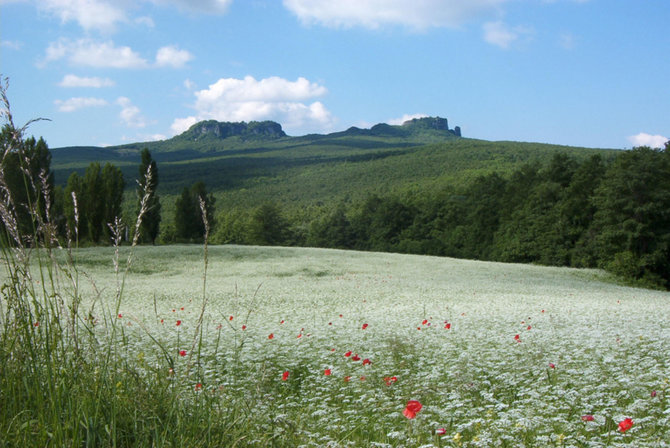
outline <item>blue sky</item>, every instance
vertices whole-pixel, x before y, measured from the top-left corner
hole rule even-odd
[[[351,126],[368,127],[380,122],[399,124],[408,117],[427,115],[449,118],[450,127],[460,126],[464,136],[483,139],[529,141],[590,147],[627,148],[644,144],[659,146],[670,137],[670,32],[670,0],[72,0],[0,0],[0,73],[10,79],[9,96],[17,124],[39,116],[52,120],[33,124],[29,133],[44,136],[50,147],[77,145],[109,145],[169,138],[202,119],[229,121],[276,120],[290,136],[343,130]]]

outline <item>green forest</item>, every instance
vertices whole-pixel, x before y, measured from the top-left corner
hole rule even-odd
[[[543,265],[602,268],[631,283],[647,287],[670,288],[670,142],[662,149],[640,147],[625,151],[600,150],[514,142],[490,142],[461,138],[451,131],[378,125],[370,130],[354,129],[326,136],[288,137],[272,128],[270,136],[254,133],[216,138],[203,133],[183,135],[166,142],[113,148],[67,148],[50,151],[43,139],[26,138],[19,151],[8,154],[1,163],[14,203],[29,204],[26,210],[18,210],[20,233],[27,236],[36,225],[51,225],[60,244],[98,245],[135,239],[147,244],[201,243],[206,235],[210,243],[304,246],[407,253]],[[14,244],[11,229],[4,229],[3,237]],[[132,227],[138,214],[142,214],[142,228]],[[2,134],[3,142],[13,134],[6,127]]]

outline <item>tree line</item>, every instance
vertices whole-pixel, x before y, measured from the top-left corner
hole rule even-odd
[[[493,173],[479,177],[467,185],[448,185],[435,190],[369,196],[362,200],[324,204],[306,209],[269,202],[251,207],[215,212],[215,198],[201,181],[184,188],[174,203],[174,221],[161,226],[161,203],[157,192],[159,183],[158,168],[147,148],[142,151],[138,173],[135,215],[143,214],[139,241],[143,243],[201,242],[207,227],[211,243],[308,246],[435,255],[484,260],[578,267],[599,267],[644,285],[670,288],[670,142],[659,150],[643,146],[619,153],[607,163],[598,154],[580,163],[566,154],[558,153],[546,164],[528,163],[509,175]],[[121,214],[126,182],[120,169],[110,164],[91,163],[83,176],[72,172],[65,187],[55,186],[49,166],[51,157],[45,141],[28,138],[22,144],[20,150],[6,154],[2,160],[3,180],[15,204],[26,204],[16,209],[18,225],[23,235],[33,235],[40,222],[53,222],[60,238],[69,238],[85,244],[108,244],[118,230],[111,226]],[[126,239],[132,238],[134,216],[126,218]],[[3,129],[1,138],[5,141],[12,136],[8,129]],[[4,240],[11,241],[10,229],[4,229]]]
[[[661,150],[643,147],[621,152],[607,164],[598,154],[580,163],[565,154],[558,153],[546,164],[533,163],[524,165],[509,176],[493,173],[479,177],[468,185],[445,187],[437,191],[424,191],[384,196],[372,195],[358,202],[345,201],[325,206],[312,213],[284,210],[278,204],[264,204],[252,210],[223,211],[219,216],[215,243],[295,245],[434,255],[483,260],[577,267],[601,268],[645,286],[670,288],[670,142]]]

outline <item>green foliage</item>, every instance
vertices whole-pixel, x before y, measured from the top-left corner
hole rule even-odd
[[[141,240],[153,243],[155,242],[159,232],[161,219],[160,211],[161,207],[158,191],[159,178],[156,161],[152,159],[151,154],[147,148],[144,148],[141,153],[141,161],[139,168],[137,215],[143,214],[139,231]],[[144,201],[145,195],[147,200]]]
[[[33,137],[22,139],[19,131],[7,123],[0,132],[0,146],[3,152],[0,166],[3,175],[4,185],[12,203],[20,205],[15,209],[18,234],[24,235],[31,235],[40,224],[46,220],[47,211],[52,207],[54,182],[54,176],[51,170],[51,154],[45,141],[41,137],[38,141]],[[29,241],[24,242],[28,244],[33,244]]]
[[[175,202],[175,206],[174,237],[176,241],[183,242],[202,242],[206,232],[204,219],[206,216],[208,228],[213,228],[215,211],[214,207],[215,199],[212,195],[207,193],[205,184],[201,182],[197,182],[189,188],[184,188],[181,195]],[[204,206],[204,216],[203,213],[202,206]]]

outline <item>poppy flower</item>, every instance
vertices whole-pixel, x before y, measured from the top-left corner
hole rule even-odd
[[[516,334],[514,338],[516,340],[514,341],[521,342],[520,335],[518,334]]]
[[[234,318],[232,315],[229,317],[229,321],[232,321]]]
[[[274,338],[274,334],[272,332],[269,336],[268,334],[268,339],[271,340]]]
[[[331,369],[325,369],[324,371],[324,375],[326,376],[330,376],[332,372]]]
[[[344,379],[345,382],[349,382],[351,378],[351,376],[345,376]]]
[[[297,336],[298,339],[302,337],[302,333],[299,333]]]
[[[344,355],[345,357],[349,357],[353,354],[352,353],[351,351],[347,351]]]
[[[35,326],[33,327],[38,327],[39,326],[39,322],[35,322],[33,325]]]
[[[361,376],[360,379],[360,381],[365,381],[366,379],[366,377],[365,376]]]
[[[186,350],[181,350],[180,352],[179,350],[179,355],[183,357],[186,356],[187,353]]]
[[[217,330],[221,330],[223,326],[222,326],[221,322],[220,324],[218,324],[216,328]]]
[[[403,414],[406,418],[410,419],[414,419],[415,418],[417,413],[422,409],[422,404],[418,401],[414,400],[410,400],[407,404],[405,409],[403,410]]]
[[[384,380],[387,386],[391,386],[393,383],[397,381],[397,377],[395,376],[391,377],[385,377]]]
[[[586,422],[593,421],[594,421],[594,416],[589,414],[581,416],[581,420]]]
[[[242,325],[241,329],[244,330],[246,330],[247,326],[246,325]]]
[[[437,428],[439,429],[435,429],[437,430],[435,431],[437,435],[442,435],[446,434],[446,429],[444,428]]]
[[[625,418],[625,419],[620,422],[619,421],[618,427],[619,431],[623,432],[622,433],[627,431],[628,430],[632,427],[634,423],[632,419],[630,418]]]
[[[368,326],[367,322],[366,324],[365,322],[362,326],[362,329],[365,330]]]
[[[655,390],[653,390],[650,395],[653,398],[657,396],[657,391]]]
[[[446,323],[444,328],[448,330],[449,329],[451,328],[451,323]]]
[[[289,377],[289,371],[285,371],[282,375],[282,381],[287,381]]]
[[[164,319],[161,319],[160,322],[162,325],[164,323]]]
[[[550,362],[548,365],[551,369],[555,369],[555,364]]]
[[[371,363],[371,361],[367,358],[365,359],[364,359],[362,364],[365,365],[370,365]]]
[[[532,326],[531,328],[531,325],[528,325],[527,328],[527,330],[531,330]]]
[[[122,318],[122,314],[120,312],[118,315],[118,318]]]
[[[282,319],[280,322],[280,324],[284,324],[285,322],[286,321]]]
[[[355,354],[352,358],[353,361],[359,361],[361,359],[359,355],[357,354]]]
[[[200,391],[202,389],[202,385],[201,383],[197,383],[195,386],[195,391]]]
[[[182,322],[181,320],[177,320],[176,322],[176,326],[180,326]]]
[[[426,325],[428,321],[429,320],[425,319],[422,321],[422,325]]]

